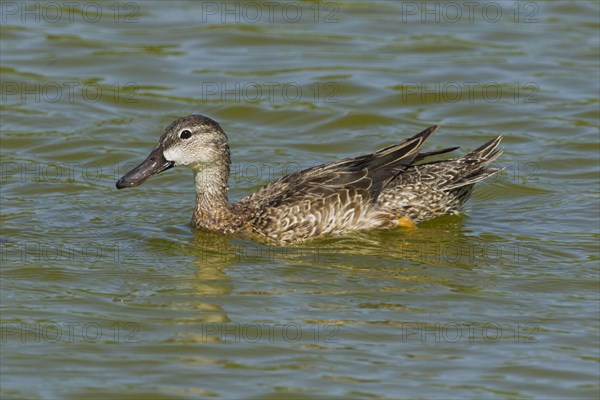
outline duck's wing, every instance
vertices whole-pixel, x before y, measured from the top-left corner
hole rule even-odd
[[[324,198],[350,189],[361,194],[363,201],[373,201],[391,180],[402,172],[416,160],[422,159],[419,154],[424,141],[436,130],[438,126],[431,126],[418,134],[398,144],[387,147],[368,155],[344,159],[334,163],[319,165],[284,177],[271,183],[263,188],[242,200],[242,203],[274,207],[284,204],[296,203],[308,198]]]

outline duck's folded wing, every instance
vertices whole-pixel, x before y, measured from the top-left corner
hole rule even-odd
[[[332,194],[349,189],[363,192],[363,196],[368,196],[372,202],[390,181],[415,161],[425,140],[436,130],[438,126],[433,126],[398,144],[387,147],[371,154],[341,160],[335,163],[319,165],[284,177],[268,185],[244,200],[264,201],[273,205],[300,201],[307,197],[318,198],[327,197]]]

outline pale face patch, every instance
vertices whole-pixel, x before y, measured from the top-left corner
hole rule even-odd
[[[182,142],[177,142],[165,149],[163,152],[165,159],[173,162],[177,165],[181,165],[188,166],[196,164],[206,164],[211,162],[211,149],[204,144],[199,142],[198,139],[192,138]]]
[[[163,154],[166,160],[173,162],[177,165],[187,165],[189,162],[189,158],[186,154],[185,147],[177,145],[176,146],[168,148],[164,150]]]

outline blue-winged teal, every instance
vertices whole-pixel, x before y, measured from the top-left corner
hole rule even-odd
[[[425,221],[442,215],[458,213],[470,195],[474,184],[497,172],[497,168],[485,168],[503,152],[498,147],[501,140],[499,136],[460,158],[429,162],[422,162],[426,157],[449,152],[458,147],[425,153],[419,152],[423,143],[438,127],[433,126],[402,142],[382,149],[374,153],[317,166],[285,176],[269,184],[234,204],[230,203],[227,196],[230,158],[227,136],[216,121],[201,115],[192,115],[176,120],[168,126],[158,143],[144,162],[121,178],[116,185],[119,189],[139,185],[151,176],[177,165],[183,165],[193,169],[196,189],[196,203],[192,221],[194,227],[225,234],[240,232],[251,233],[274,243],[299,242],[316,236],[379,228],[391,228]]]

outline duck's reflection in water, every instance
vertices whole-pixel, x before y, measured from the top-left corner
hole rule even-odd
[[[486,288],[489,283],[469,279],[472,271],[486,262],[484,251],[486,241],[468,234],[462,225],[463,217],[449,217],[434,224],[424,224],[412,230],[401,230],[374,231],[321,239],[297,246],[278,246],[262,244],[243,238],[196,231],[188,249],[189,254],[194,255],[194,277],[188,281],[193,293],[193,305],[199,315],[179,333],[179,340],[195,342],[223,342],[223,333],[237,332],[245,324],[228,316],[228,304],[257,300],[253,297],[291,292],[325,296],[353,294],[360,295],[367,291],[385,292],[386,298],[408,292],[417,293],[439,287],[452,291],[478,291]],[[238,276],[240,266],[248,268],[247,273]],[[284,281],[283,289],[275,283]],[[369,307],[378,302],[368,302]],[[326,320],[328,324],[336,321]]]
[[[297,245],[282,246],[256,242],[251,239],[237,236],[224,236],[217,234],[195,231],[192,252],[195,256],[198,267],[199,294],[226,294],[225,290],[230,290],[230,282],[223,271],[227,267],[240,264],[279,264],[283,265],[300,263],[330,267],[353,263],[353,257],[358,256],[384,258],[395,261],[403,260],[410,264],[414,263],[470,269],[486,258],[494,258],[499,249],[481,238],[471,236],[463,229],[463,217],[457,216],[442,217],[437,223],[425,223],[414,229],[396,229],[359,232],[316,239]],[[226,282],[225,287],[219,284]]]

